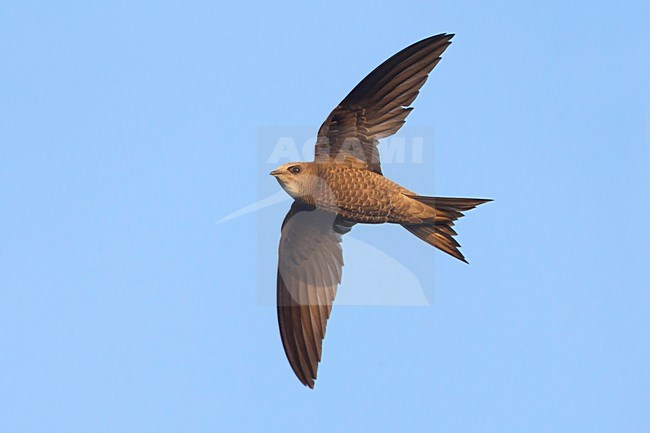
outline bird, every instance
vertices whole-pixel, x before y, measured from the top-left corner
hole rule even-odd
[[[443,33],[419,41],[396,53],[366,76],[332,111],[319,129],[316,140],[314,162],[292,162],[281,165],[270,173],[294,200],[282,223],[278,252],[277,289],[277,316],[282,345],[291,368],[302,384],[313,390],[322,353],[322,344],[337,289],[342,279],[343,258],[341,244],[342,238],[356,224],[398,224],[425,242],[466,263],[455,237],[454,223],[463,213],[491,200],[483,199],[421,196],[383,176],[378,148],[379,140],[395,133],[401,128],[412,109],[413,102],[454,35]]]

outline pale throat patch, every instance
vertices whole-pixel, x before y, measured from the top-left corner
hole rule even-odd
[[[292,198],[296,199],[300,197],[301,196],[299,186],[297,182],[287,182],[283,179],[277,178],[278,181],[281,186]]]

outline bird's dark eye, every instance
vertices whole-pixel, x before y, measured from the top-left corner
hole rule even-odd
[[[297,174],[301,172],[301,170],[300,166],[292,166],[288,168],[289,171],[294,174]]]

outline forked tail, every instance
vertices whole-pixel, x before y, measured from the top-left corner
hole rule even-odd
[[[431,223],[413,224],[403,224],[403,227],[424,241],[433,246],[466,263],[468,263],[463,254],[459,251],[460,245],[454,238],[457,234],[452,227],[456,220],[464,216],[463,212],[470,210],[481,204],[491,201],[490,199],[478,199],[437,197],[416,196],[409,196],[422,203],[435,209],[436,213],[435,222]]]

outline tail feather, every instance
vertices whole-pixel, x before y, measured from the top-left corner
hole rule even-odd
[[[435,221],[419,224],[403,224],[403,227],[421,239],[433,246],[466,263],[468,263],[459,249],[460,245],[454,237],[458,233],[452,228],[454,221],[464,216],[463,211],[470,210],[481,204],[491,201],[490,199],[478,199],[458,198],[415,196],[415,194],[412,198],[422,203],[435,209],[436,213]]]
[[[454,211],[458,212],[471,210],[481,204],[492,201],[491,199],[458,198],[444,197],[435,197],[414,195],[410,195],[410,197],[422,203],[440,210]]]

